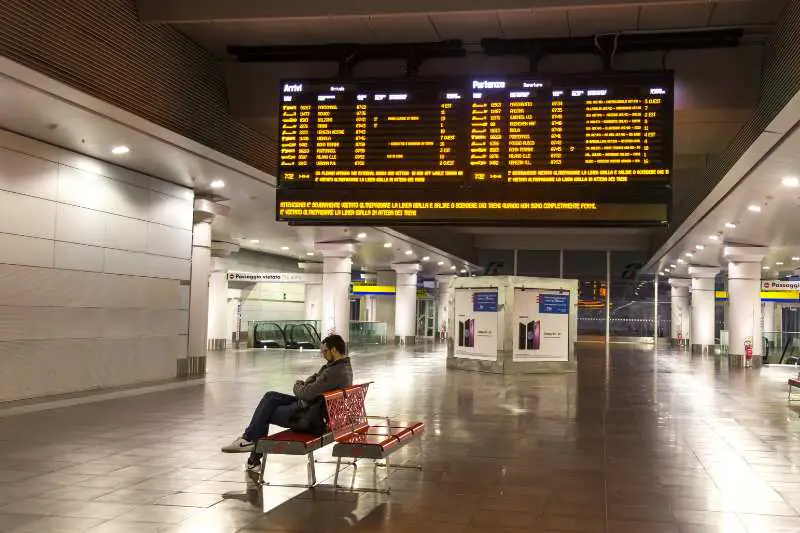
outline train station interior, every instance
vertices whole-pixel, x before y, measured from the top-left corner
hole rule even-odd
[[[800,0],[552,0],[290,3],[237,0],[0,0],[0,532],[327,532],[778,533],[800,531],[800,235],[800,56]],[[299,419],[319,413],[320,429]]]

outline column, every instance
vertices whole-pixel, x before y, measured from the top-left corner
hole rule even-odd
[[[691,284],[691,280],[678,278],[670,278],[671,292],[671,337],[673,340],[690,338],[691,310],[689,300],[689,288]]]
[[[763,354],[764,355],[774,354],[776,348],[780,341],[780,336],[776,331],[776,302],[764,302],[762,305],[762,334],[769,344],[769,351]]]
[[[204,373],[207,344],[209,293],[209,280],[211,257],[211,226],[210,221],[201,221],[194,224],[191,264],[188,343],[187,360],[178,360],[178,375],[182,377],[200,375]]]
[[[436,298],[437,320],[437,332],[443,340],[447,338],[447,329],[448,327],[450,298],[452,293],[451,285],[451,281],[457,277],[455,274],[440,274],[435,276],[436,284]]]
[[[692,319],[691,336],[692,349],[701,351],[715,344],[715,277],[721,269],[714,267],[690,266],[688,272],[691,277],[691,299]]]
[[[386,336],[387,342],[395,338],[394,327],[395,329],[395,297],[391,295],[374,295],[375,320],[386,324]],[[376,273],[376,284],[379,286],[389,286],[394,287],[396,283],[396,273],[392,270],[378,270]]]
[[[231,333],[228,329],[228,285],[227,272],[223,265],[215,258],[212,265],[212,270],[209,280],[208,331],[207,335],[208,341],[207,345],[209,350],[225,350]]]
[[[323,292],[322,285],[322,276],[323,264],[318,262],[299,262],[298,267],[309,275],[305,285],[304,301],[305,305],[304,319],[307,320],[321,321],[322,317],[322,296]]]
[[[330,334],[335,333],[343,337],[346,341],[349,340],[350,306],[350,292],[353,245],[349,243],[317,243],[316,248],[324,257],[323,263],[321,329],[320,333],[323,338]]]
[[[311,282],[305,284],[305,319],[308,320],[320,321],[322,317],[322,303],[323,287],[322,283],[309,283]]]
[[[764,333],[774,333],[776,329],[775,325],[776,303],[767,301],[762,304],[762,311],[763,321],[762,328]]]
[[[421,268],[420,263],[393,263],[392,267],[396,274],[395,311],[395,344],[415,344],[416,332],[416,306],[417,276]]]
[[[229,208],[203,198],[194,198],[194,218],[191,265],[189,307],[189,323],[186,358],[177,358],[177,375],[180,377],[205,375],[209,312],[209,277],[211,269],[211,250],[212,242],[211,223],[216,216],[227,216]]]
[[[764,247],[750,246],[726,246],[723,253],[728,262],[729,321],[730,339],[729,356],[732,357],[731,362],[738,366],[738,361],[733,357],[741,358],[745,353],[745,344],[748,340],[752,343],[753,365],[760,366],[763,352],[763,336],[761,326],[761,305],[760,294],[762,266],[761,262],[768,250]]]

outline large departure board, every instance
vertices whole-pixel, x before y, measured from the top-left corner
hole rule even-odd
[[[360,80],[291,80],[282,82],[280,110],[280,151],[277,219],[301,223],[371,224],[434,223],[538,225],[646,225],[667,223],[671,192],[673,109],[673,80],[670,72],[544,77],[415,78]]]

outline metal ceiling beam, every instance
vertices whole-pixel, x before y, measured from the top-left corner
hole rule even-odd
[[[530,58],[532,72],[536,70],[536,66],[543,57],[550,55],[575,54],[596,54],[601,56],[607,69],[611,68],[612,58],[618,54],[637,52],[664,51],[734,47],[738,46],[744,33],[742,29],[711,30],[664,32],[636,32],[599,35],[595,37],[531,39],[504,39],[490,38],[481,40],[481,45],[485,54],[489,56],[520,55]]]
[[[414,74],[425,60],[433,58],[443,58],[464,57],[466,53],[460,40],[449,40],[437,42],[386,44],[368,44],[346,43],[319,45],[263,46],[228,46],[228,53],[236,57],[241,62],[277,62],[334,61],[340,64],[340,76],[348,76],[359,62],[369,60],[381,60],[404,59],[407,63],[407,74]]]

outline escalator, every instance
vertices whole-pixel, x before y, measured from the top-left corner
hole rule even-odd
[[[286,348],[293,349],[318,349],[320,345],[320,340],[315,328],[311,325],[306,323],[300,324],[289,324],[285,326],[284,330],[286,341]]]
[[[261,348],[286,348],[288,343],[287,338],[283,329],[278,324],[270,322],[264,322],[255,324],[253,339],[254,347]]]

